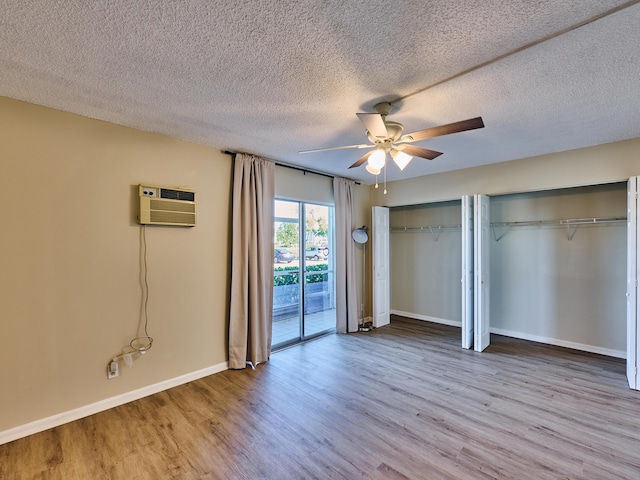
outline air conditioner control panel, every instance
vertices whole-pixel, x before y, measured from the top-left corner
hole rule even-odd
[[[144,187],[141,188],[142,194],[143,196],[152,197],[158,197],[158,193],[157,188],[147,187],[142,186]]]

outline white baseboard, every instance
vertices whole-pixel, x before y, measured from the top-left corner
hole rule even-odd
[[[626,351],[621,351],[590,345],[566,341],[548,337],[545,337],[495,328],[490,328],[490,333],[526,340],[558,346],[604,355],[619,358],[626,358]]]
[[[408,312],[391,309],[390,312],[392,314],[419,320],[427,321],[456,327],[461,327],[461,321],[456,321],[434,317]]]
[[[626,358],[626,351],[621,351],[590,345],[560,340],[554,338],[538,336],[524,333],[494,328],[490,328],[490,333],[526,340],[563,347],[624,359]],[[391,314],[397,315],[414,319],[428,321],[456,327],[461,327],[461,322],[422,315],[414,313],[395,310],[390,310]]]
[[[226,362],[177,377],[109,398],[75,409],[38,420],[0,432],[0,445],[67,423],[107,410],[186,383],[229,369]]]

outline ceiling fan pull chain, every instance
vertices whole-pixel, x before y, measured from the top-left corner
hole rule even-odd
[[[386,183],[386,169],[387,165],[385,163],[384,170],[384,189],[383,194],[385,195],[387,194]]]

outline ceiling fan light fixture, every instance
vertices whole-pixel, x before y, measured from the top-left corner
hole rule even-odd
[[[366,170],[370,173],[374,175],[376,175],[380,174],[381,170],[380,168],[373,168],[369,163],[366,167]]]
[[[385,151],[381,149],[377,149],[375,152],[370,155],[368,161],[368,165],[373,169],[380,170],[385,164]]]
[[[395,149],[391,150],[391,155],[394,161],[401,171],[406,167],[413,157],[405,153]]]
[[[443,125],[428,128],[403,135],[404,128],[402,124],[388,120],[387,117],[393,106],[388,101],[374,105],[375,113],[356,113],[364,128],[370,144],[348,145],[300,151],[299,153],[307,153],[358,148],[365,148],[371,150],[362,156],[347,168],[351,169],[359,167],[368,162],[367,171],[375,175],[379,174],[386,165],[386,155],[388,152],[401,171],[409,164],[413,157],[433,160],[443,154],[437,151],[410,144],[416,142],[432,138],[481,128],[485,126],[481,117],[477,117]]]

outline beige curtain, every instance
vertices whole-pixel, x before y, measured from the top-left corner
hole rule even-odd
[[[358,328],[358,298],[356,278],[356,250],[351,235],[353,228],[353,191],[355,182],[344,178],[334,177],[333,183],[335,208],[336,262],[335,272],[336,276],[336,332],[341,333],[357,332]]]
[[[234,168],[232,210],[232,254],[229,338],[229,367],[233,369],[243,369],[248,364],[254,366],[269,359],[271,350],[274,235],[273,236],[275,191],[274,182],[275,163],[250,155],[244,154],[236,154]]]

